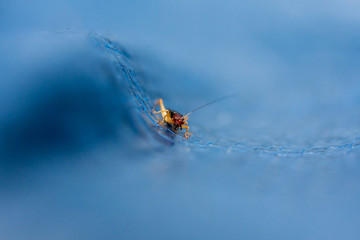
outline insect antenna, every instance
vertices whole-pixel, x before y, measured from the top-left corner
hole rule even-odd
[[[214,100],[198,107],[188,113],[182,117],[183,119],[188,116],[192,113],[205,107],[218,102],[224,100],[228,99],[229,98],[235,97],[236,96],[240,94],[238,93],[234,94],[233,94],[222,97]]]

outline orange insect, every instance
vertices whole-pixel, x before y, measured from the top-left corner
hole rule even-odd
[[[155,104],[154,108],[152,112],[155,114],[159,114],[160,113],[162,117],[162,120],[158,119],[158,124],[161,125],[165,122],[171,126],[173,131],[176,132],[179,128],[181,131],[184,127],[185,130],[186,128],[185,137],[187,140],[191,135],[191,133],[189,133],[189,127],[187,121],[190,114],[204,107],[217,102],[234,96],[238,94],[232,94],[212,101],[197,108],[191,111],[185,115],[183,115],[175,111],[168,109],[166,109],[161,98],[156,101]],[[161,106],[160,107],[160,111],[155,111],[155,106],[157,105]]]

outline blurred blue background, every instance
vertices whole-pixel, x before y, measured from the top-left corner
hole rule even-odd
[[[360,71],[358,65],[360,58],[360,4],[354,1],[203,1],[34,1],[0,1],[0,191],[0,239],[11,239],[359,239],[360,158]],[[192,137],[188,140],[156,124],[151,113],[155,99],[162,97],[166,106],[184,114],[209,101],[233,93],[240,93],[237,97],[212,105],[190,115],[189,122]]]

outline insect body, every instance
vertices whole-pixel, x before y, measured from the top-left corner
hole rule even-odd
[[[155,108],[152,112],[157,114],[161,112],[162,120],[158,120],[160,125],[165,122],[171,125],[173,131],[177,131],[178,129],[182,130],[184,128],[186,129],[185,138],[190,138],[188,137],[192,134],[190,133],[189,132],[189,127],[187,121],[188,117],[169,109],[165,109],[163,102],[164,101],[160,98],[155,104],[160,106],[160,111],[155,111]]]
[[[183,115],[175,111],[168,109],[166,109],[161,98],[156,101],[155,105],[159,105],[160,107],[160,111],[155,111],[155,107],[154,105],[153,113],[158,114],[160,113],[162,117],[162,120],[158,119],[159,126],[165,122],[171,126],[173,131],[177,131],[178,129],[182,130],[183,128],[186,129],[185,136],[186,139],[190,137],[192,133],[189,133],[189,127],[187,121],[190,114],[204,107],[222,100],[239,95],[237,94],[232,94],[234,95],[229,95],[212,101],[197,108],[193,110],[185,115]]]

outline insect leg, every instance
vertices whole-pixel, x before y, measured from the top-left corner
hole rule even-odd
[[[157,113],[155,114],[166,112],[169,110],[165,110],[157,111],[153,110],[153,113]]]
[[[166,115],[167,117],[168,113],[165,111],[167,111],[163,103],[163,101],[161,98],[159,99],[155,102],[155,105],[159,105],[160,107],[160,112],[158,113],[162,113],[161,114],[164,119]]]
[[[188,139],[191,135],[193,133],[189,133],[189,126],[185,124],[183,124],[182,127],[183,128],[187,129],[186,130],[185,134],[185,138]]]
[[[158,124],[160,125],[164,123],[166,116],[170,115],[169,114],[169,110],[165,110],[157,111],[153,110],[153,114],[154,113],[156,114],[161,113],[163,118],[162,119],[161,121],[158,117]],[[163,114],[164,113],[166,114]]]
[[[161,113],[162,117],[162,118],[161,122],[160,120],[158,121],[160,125],[161,124],[165,122],[164,121],[171,123],[170,111],[166,109],[165,108],[164,103],[163,105],[163,101],[161,98],[159,99],[155,102],[154,110],[153,108],[153,113],[157,113],[155,114]],[[160,111],[155,111],[155,106],[158,105],[160,106]]]

